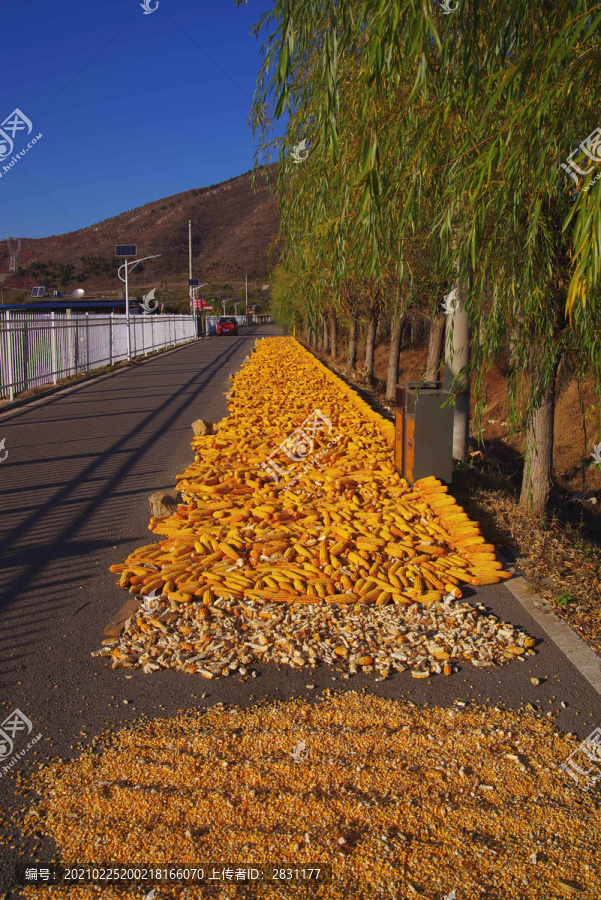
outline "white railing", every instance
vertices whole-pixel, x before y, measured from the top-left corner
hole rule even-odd
[[[79,374],[86,374],[95,369],[128,359],[128,317],[123,314],[70,314],[6,311],[0,311],[0,397],[12,400],[16,394],[44,384],[57,384],[59,379]],[[132,357],[196,339],[195,317],[183,315],[134,315],[129,317],[129,329]]]

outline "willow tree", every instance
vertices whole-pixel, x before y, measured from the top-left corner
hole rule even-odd
[[[361,121],[366,127],[372,110],[384,93],[409,71],[413,74],[413,89],[406,112],[407,121],[418,107],[429,82],[435,77],[441,105],[455,101],[462,105],[484,95],[487,101],[470,145],[479,149],[473,165],[483,179],[491,164],[490,148],[501,141],[509,157],[532,170],[540,158],[554,151],[557,168],[571,154],[575,138],[584,145],[588,129],[596,127],[601,89],[601,8],[588,0],[491,0],[482,9],[479,3],[461,2],[452,15],[442,15],[439,7],[411,0],[276,0],[273,9],[261,18],[253,31],[274,26],[264,44],[264,61],[259,74],[254,104],[255,118],[262,117],[265,100],[273,94],[276,119],[291,106],[299,60],[318,53],[319,70],[314,83],[324,86],[323,100],[316,111],[314,126],[332,159],[338,150],[339,69],[343,57],[364,51]],[[571,270],[566,306],[570,313],[576,303],[593,302],[600,275],[601,210],[598,198],[581,191],[574,206],[561,223],[564,230],[573,220]],[[513,134],[503,113],[502,95],[513,104],[522,126]],[[378,180],[371,171],[365,182],[365,200],[378,205]],[[364,149],[366,166],[377,151],[377,135],[371,134]],[[586,160],[601,158],[589,145],[579,154]]]
[[[361,129],[358,114],[362,102],[361,93],[363,59],[360,52],[353,52],[341,66],[341,87],[336,114],[338,122],[338,151],[334,161],[330,160],[325,146],[318,136],[312,143],[309,159],[300,168],[294,158],[294,143],[303,133],[302,128],[316,119],[316,110],[323,101],[323,89],[315,83],[316,53],[310,62],[304,56],[299,63],[300,75],[294,88],[294,109],[288,128],[288,142],[292,147],[292,165],[288,156],[281,157],[279,186],[281,221],[280,233],[284,265],[287,257],[298,258],[298,243],[311,243],[313,259],[312,270],[329,271],[330,287],[336,297],[331,319],[344,307],[350,325],[349,358],[352,366],[355,362],[357,321],[362,321],[366,328],[365,378],[373,381],[375,345],[378,322],[390,333],[387,393],[390,397],[398,378],[399,340],[407,306],[413,295],[412,257],[417,252],[423,256],[418,244],[426,239],[424,228],[418,236],[401,225],[402,198],[396,189],[400,150],[396,142],[384,139],[389,128],[402,114],[411,89],[407,81],[378,108],[372,110],[369,132],[379,131],[384,136],[367,168],[364,162],[366,135]],[[364,210],[363,182],[369,168],[369,175],[386,195],[386,203]],[[365,242],[362,218],[364,211],[370,219],[371,239]],[[349,306],[348,283],[354,283],[353,308]]]
[[[355,122],[362,137],[359,198],[352,231],[369,261],[367,275],[380,276],[382,247],[392,239],[383,207],[392,197],[383,189],[381,148],[383,133],[377,122],[388,97],[411,78],[413,85],[402,116],[385,133],[402,148],[396,187],[404,196],[403,228],[414,227],[424,213],[424,190],[431,196],[445,190],[433,224],[441,272],[457,261],[448,240],[453,232],[461,241],[460,274],[470,274],[475,287],[469,299],[470,318],[478,327],[484,313],[484,284],[496,284],[484,340],[478,344],[490,361],[506,328],[520,320],[521,361],[530,365],[530,388],[527,413],[528,443],[523,501],[541,513],[548,494],[548,479],[532,459],[550,457],[549,394],[556,376],[557,351],[575,353],[583,366],[596,374],[599,365],[595,305],[599,284],[601,183],[592,184],[595,162],[601,159],[599,145],[585,137],[595,125],[601,88],[599,42],[600,10],[584,2],[490,2],[481,17],[478,4],[463,4],[451,17],[411,0],[329,0],[297,4],[280,0],[256,27],[276,25],[268,37],[255,100],[256,117],[269,93],[274,96],[277,118],[299,97],[298,66],[311,57],[311,77],[305,87],[320,99],[312,108],[312,126],[326,155],[334,162],[339,153],[341,78],[345,59],[358,60],[359,94]],[[453,159],[435,147],[436,129],[456,122]],[[582,137],[573,169],[559,163],[571,157],[575,135]],[[482,388],[484,367],[476,352],[474,359],[477,387]],[[574,171],[579,191],[566,200]],[[515,243],[525,239],[525,254]],[[564,303],[563,319],[556,306]],[[480,390],[477,412],[484,401]]]
[[[589,110],[572,111],[571,122],[565,121],[565,97],[557,89],[535,102],[530,84],[515,85],[515,71],[523,71],[533,45],[540,47],[541,34],[548,34],[548,23],[536,21],[529,43],[516,37],[510,54],[489,71],[486,87],[469,96],[462,92],[458,67],[447,69],[447,82],[426,116],[421,117],[419,139],[415,142],[413,162],[443,181],[445,186],[432,232],[440,236],[441,253],[448,256],[448,238],[457,234],[464,251],[460,259],[461,274],[473,283],[468,305],[472,326],[482,337],[472,345],[472,365],[476,379],[476,426],[480,433],[484,399],[483,382],[487,362],[493,361],[511,333],[513,346],[508,385],[509,421],[526,429],[525,464],[520,503],[540,515],[545,511],[552,484],[554,410],[560,361],[567,356],[596,379],[597,389],[601,386],[601,360],[598,337],[601,321],[598,302],[599,288],[592,279],[585,292],[574,289],[579,275],[573,265],[580,229],[573,212],[579,203],[589,204],[566,190],[565,177],[557,162],[576,119],[582,130]],[[431,142],[448,121],[455,121],[459,116],[464,126],[458,133],[452,161],[440,167]],[[530,113],[535,113],[538,143],[551,151],[532,153]],[[550,62],[558,82],[564,85],[567,68],[564,57]],[[480,55],[481,70],[485,70],[486,52],[479,43]],[[487,287],[492,286],[492,299],[486,303]],[[557,26],[557,17],[550,16],[551,28]],[[539,81],[540,75],[536,69],[532,80]]]

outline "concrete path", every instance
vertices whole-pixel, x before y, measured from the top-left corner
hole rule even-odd
[[[245,704],[264,697],[316,696],[325,688],[365,690],[381,695],[449,706],[457,699],[518,707],[525,699],[544,712],[557,713],[557,727],[586,737],[601,720],[601,697],[504,584],[464,592],[468,601],[484,603],[496,616],[523,627],[538,640],[537,656],[496,669],[477,669],[467,664],[455,675],[416,682],[407,672],[377,684],[372,674],[342,680],[339,672],[324,667],[309,674],[267,666],[246,683],[233,677],[212,682],[168,670],[151,676],[125,669],[113,671],[104,660],[89,655],[101,645],[103,628],[128,598],[107,570],[137,547],[158,539],[148,531],[148,495],[159,488],[173,487],[176,475],[193,459],[191,422],[199,417],[217,422],[226,412],[227,376],[238,369],[257,337],[280,333],[273,325],[243,329],[238,337],[214,338],[182,347],[171,353],[0,416],[0,440],[5,437],[9,458],[0,465],[0,709],[2,721],[17,708],[32,722],[31,736],[15,738],[15,753],[39,733],[42,738],[4,773],[0,762],[0,806],[5,813],[14,803],[15,773],[25,774],[50,757],[68,758],[103,730],[115,729],[142,716],[170,716],[183,709],[220,702]],[[11,887],[15,861],[27,862],[33,844],[16,837],[0,845],[0,896]],[[540,687],[531,685],[532,676],[547,678]],[[309,693],[305,686],[309,680],[317,687]]]

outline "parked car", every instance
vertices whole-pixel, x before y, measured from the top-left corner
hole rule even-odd
[[[229,334],[238,335],[238,328],[236,319],[232,317],[220,317],[217,323],[217,335]]]

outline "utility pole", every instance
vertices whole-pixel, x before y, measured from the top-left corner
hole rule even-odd
[[[189,278],[191,281],[192,277],[192,222],[193,221],[189,220]],[[192,289],[190,289],[191,309],[191,313],[193,313],[193,302],[192,298],[193,294]]]
[[[17,238],[17,246],[15,250],[12,245],[7,233],[6,238],[6,242],[8,246],[9,250],[10,259],[9,260],[9,272],[16,272],[18,260],[18,256],[20,251],[21,245],[21,238]]]

